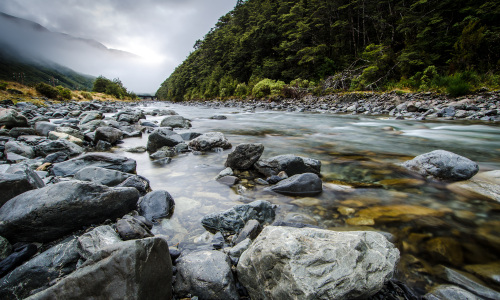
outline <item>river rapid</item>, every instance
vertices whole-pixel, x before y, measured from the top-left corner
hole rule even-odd
[[[373,230],[383,232],[400,250],[401,258],[396,276],[422,295],[436,282],[443,282],[432,268],[440,264],[460,270],[469,270],[471,265],[491,265],[500,259],[500,203],[471,194],[458,193],[446,183],[427,181],[400,168],[398,164],[424,153],[439,149],[447,150],[466,157],[478,163],[481,171],[500,170],[500,125],[493,123],[468,123],[464,121],[424,121],[402,120],[380,116],[350,115],[262,110],[248,111],[238,108],[205,108],[201,106],[185,106],[174,104],[159,103],[142,107],[145,112],[155,109],[171,109],[192,121],[192,129],[175,130],[179,133],[221,131],[234,146],[240,143],[262,143],[265,148],[262,159],[282,154],[293,154],[317,159],[322,162],[321,174],[324,185],[324,192],[316,197],[292,197],[264,192],[264,187],[254,183],[252,174],[240,174],[244,179],[234,186],[229,187],[215,180],[231,150],[202,153],[186,153],[175,156],[168,165],[156,166],[146,153],[126,153],[127,148],[147,145],[147,136],[126,139],[113,152],[137,160],[137,173],[149,179],[153,190],[164,189],[173,196],[176,206],[172,216],[154,225],[153,233],[166,235],[171,246],[177,245],[182,252],[209,246],[213,235],[203,228],[200,221],[204,215],[225,210],[235,205],[262,199],[278,205],[276,220],[305,223],[331,230]],[[147,115],[148,121],[160,121],[165,117]],[[222,120],[209,119],[215,115],[224,115],[228,119]],[[488,281],[489,288],[499,288]]]

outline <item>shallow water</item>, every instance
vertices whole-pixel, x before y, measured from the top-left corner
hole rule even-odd
[[[386,232],[401,251],[398,277],[422,294],[438,281],[432,270],[433,265],[441,264],[462,270],[469,264],[489,264],[500,259],[500,203],[475,196],[454,194],[444,183],[426,182],[396,165],[423,153],[438,149],[451,151],[477,161],[481,171],[500,170],[500,126],[493,124],[471,124],[454,121],[409,121],[359,115],[335,115],[329,114],[265,111],[247,112],[233,108],[211,109],[168,104],[168,108],[191,120],[193,127],[189,130],[179,130],[179,133],[190,131],[200,132],[221,131],[234,146],[240,143],[262,143],[265,147],[263,158],[289,153],[321,160],[324,191],[319,197],[290,197],[267,193],[250,179],[230,188],[215,181],[215,177],[224,167],[225,160],[230,150],[196,155],[192,153],[178,155],[166,166],[155,166],[146,153],[136,154],[125,152],[126,148],[146,145],[148,137],[126,139],[115,151],[138,161],[137,173],[149,179],[153,189],[166,189],[175,199],[176,207],[172,217],[163,220],[153,228],[153,233],[166,235],[171,245],[178,245],[183,251],[210,244],[211,236],[201,225],[200,220],[205,214],[222,211],[237,204],[263,199],[279,205],[277,219],[306,223],[333,230],[374,230]],[[210,120],[212,115],[226,115],[228,120]],[[165,117],[148,116],[148,120],[159,121]],[[338,183],[356,186],[349,189],[339,187]],[[145,111],[164,107],[148,106]],[[368,218],[375,221],[364,225]]]

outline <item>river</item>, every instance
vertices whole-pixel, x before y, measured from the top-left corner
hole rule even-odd
[[[155,166],[146,153],[129,153],[124,150],[130,147],[147,145],[147,136],[126,139],[114,152],[135,159],[137,163],[137,173],[149,179],[154,190],[164,189],[172,195],[176,204],[174,214],[154,226],[153,233],[167,235],[170,245],[177,245],[180,250],[190,250],[210,244],[211,236],[201,225],[200,220],[205,214],[222,211],[235,205],[261,199],[278,205],[277,219],[311,224],[332,230],[373,230],[385,232],[400,250],[401,256],[397,277],[411,286],[419,293],[424,293],[434,283],[439,281],[432,270],[433,266],[441,264],[462,270],[470,270],[469,265],[489,265],[500,260],[500,203],[466,194],[456,194],[443,183],[427,182],[400,168],[398,164],[417,155],[437,149],[444,149],[464,156],[478,163],[481,171],[500,170],[500,126],[492,123],[468,123],[461,121],[429,121],[395,120],[390,118],[361,115],[336,115],[325,113],[288,112],[263,110],[247,111],[237,108],[222,108],[218,109],[167,104],[142,107],[146,112],[158,108],[174,109],[179,115],[192,120],[192,129],[177,132],[198,132],[221,131],[234,146],[240,143],[262,143],[265,148],[262,158],[283,154],[294,154],[321,160],[324,192],[316,197],[299,198],[267,193],[250,179],[231,187],[219,183],[214,179],[223,168],[225,160],[230,150],[197,154],[192,153],[180,154],[165,166]],[[164,117],[148,115],[148,120],[160,122]],[[212,115],[225,115],[227,120],[211,120]],[[363,217],[374,219],[374,223],[364,223]],[[344,188],[343,183],[355,188]]]

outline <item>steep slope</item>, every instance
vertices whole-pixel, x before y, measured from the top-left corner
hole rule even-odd
[[[235,9],[220,19],[203,40],[196,42],[195,49],[161,86],[156,95],[163,99],[179,100],[198,98],[211,98],[247,94],[261,78],[288,81],[299,78],[317,81],[335,75],[346,80],[335,88],[379,89],[388,83],[407,79],[417,75],[419,82],[422,78],[422,72],[432,65],[431,73],[444,75],[471,70],[483,73],[490,71],[498,72],[500,55],[500,28],[497,21],[500,17],[500,9],[495,1],[407,0],[310,0],[290,1],[248,0],[239,2]]]

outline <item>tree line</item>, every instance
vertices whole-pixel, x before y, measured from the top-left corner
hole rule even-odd
[[[194,49],[185,60],[162,84],[157,93],[158,98],[178,101],[182,100],[274,95],[295,96],[302,92],[325,93],[349,90],[388,90],[396,88],[445,91],[459,95],[480,86],[485,85],[498,88],[500,59],[500,32],[499,27],[500,7],[496,1],[454,0],[304,0],[294,1],[248,0],[239,1],[233,10],[220,18],[216,25],[200,40],[196,41]]]

